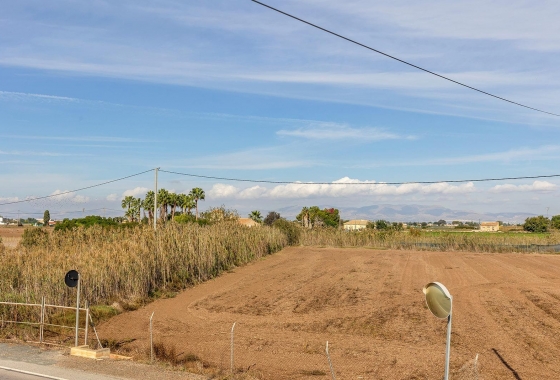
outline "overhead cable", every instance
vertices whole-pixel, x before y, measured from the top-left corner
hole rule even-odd
[[[151,169],[145,171],[127,176],[112,180],[97,184],[77,189],[63,192],[57,194],[53,194],[46,196],[30,198],[25,200],[0,203],[0,206],[15,204],[35,201],[38,200],[56,197],[63,195],[72,193],[93,188],[105,185],[111,183],[119,181],[144,174],[152,171],[155,169]]]
[[[427,181],[390,182],[309,182],[287,181],[258,180],[250,179],[234,178],[210,176],[176,172],[159,169],[159,172],[163,172],[171,174],[200,178],[239,182],[261,183],[278,184],[286,184],[309,185],[391,185],[420,184],[456,183],[481,182],[512,180],[532,179],[549,178],[560,177],[560,174],[535,176],[510,177],[496,178],[473,179],[451,180]]]
[[[409,66],[425,72],[464,87],[494,98],[522,107],[553,116],[560,116],[560,114],[550,112],[522,104],[493,94],[458,81],[411,63],[391,55],[349,38],[310,22],[256,0],[249,0],[255,3],[272,10],[313,27],[330,34],[347,41],[402,63]]]

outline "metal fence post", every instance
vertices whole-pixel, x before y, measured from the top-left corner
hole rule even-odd
[[[41,301],[40,320],[40,343],[43,343],[44,335],[44,331],[45,303],[45,298],[43,295]]]
[[[152,312],[151,316],[150,317],[149,327],[150,341],[150,360],[152,364],[153,362],[153,333],[152,320],[155,312]]]
[[[79,343],[78,344],[79,334],[79,315],[80,307],[79,309],[80,301],[80,281],[81,283],[80,275],[78,275],[77,286],[77,298],[76,313],[75,340],[75,346],[77,347]]]
[[[234,373],[234,330],[236,323],[235,321],[232,326],[231,333],[231,348],[230,367],[231,373]]]
[[[88,345],[88,335],[89,317],[89,305],[87,299],[85,302],[86,315],[85,324],[85,334],[84,345]]]
[[[335,374],[331,360],[329,352],[329,345],[327,340],[326,345],[326,353],[330,369],[332,378],[334,380],[336,380]]]

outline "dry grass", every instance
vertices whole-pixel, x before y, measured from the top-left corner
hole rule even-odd
[[[380,231],[367,229],[360,231],[346,231],[339,229],[322,228],[324,229],[305,229],[301,236],[301,244],[308,246],[353,247],[364,247],[394,249],[430,250],[439,251],[500,252],[546,252],[545,246],[560,244],[560,235],[558,231],[548,234],[502,233],[426,232],[418,230],[404,231]]]
[[[21,243],[16,249],[5,249],[0,244],[0,292],[2,300],[22,302],[40,302],[41,297],[45,296],[49,304],[70,305],[75,301],[75,290],[66,287],[63,280],[66,272],[71,269],[79,270],[82,280],[82,298],[92,304],[110,304],[117,301],[133,307],[152,297],[179,290],[214,277],[224,271],[249,262],[282,249],[286,244],[286,237],[279,230],[271,228],[257,228],[251,229],[232,223],[223,223],[202,227],[194,224],[180,225],[172,223],[159,228],[157,232],[147,227],[139,227],[131,229],[105,229],[98,227],[57,232],[48,235],[46,241],[41,244],[24,247]]]

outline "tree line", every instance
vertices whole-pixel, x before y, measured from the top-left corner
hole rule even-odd
[[[184,215],[192,215],[192,210],[195,209],[195,221],[199,218],[198,202],[205,199],[205,191],[201,188],[195,186],[188,194],[180,193],[179,194],[171,192],[163,188],[158,190],[157,195],[157,208],[159,211],[159,220],[163,222],[174,218],[178,211]],[[132,196],[125,196],[121,203],[122,208],[126,210],[125,215],[129,222],[141,222],[143,218],[141,213],[143,209],[144,218],[151,224],[156,216],[154,213],[154,191],[148,191],[143,199]]]

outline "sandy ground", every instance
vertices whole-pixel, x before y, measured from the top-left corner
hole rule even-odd
[[[0,226],[0,237],[4,246],[9,247],[7,248],[12,248],[16,247],[20,240],[26,227],[8,226]]]
[[[453,379],[470,379],[461,368],[479,353],[479,373],[485,379],[560,379],[560,373],[560,273],[560,255],[491,254],[395,251],[298,247],[288,249],[184,292],[171,299],[159,300],[139,310],[119,315],[99,328],[100,337],[133,341],[123,347],[131,352],[144,353],[148,345],[148,319],[154,310],[154,341],[176,346],[179,354],[193,354],[213,367],[228,369],[230,365],[230,329],[236,321],[234,363],[237,371],[247,371],[260,379],[304,379],[331,377],[324,344],[329,341],[332,362],[338,379],[441,379],[443,375],[446,323],[434,317],[425,306],[422,288],[427,282],[440,281],[446,285],[454,297],[454,311],[451,365]]]
[[[39,228],[35,227],[26,226],[22,227],[14,226],[0,226],[0,238],[2,239],[2,243],[8,248],[15,248],[20,241],[26,228]],[[55,228],[44,228],[48,232],[52,232]]]

